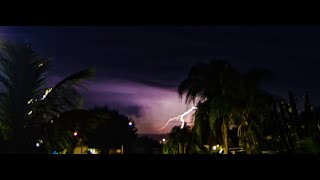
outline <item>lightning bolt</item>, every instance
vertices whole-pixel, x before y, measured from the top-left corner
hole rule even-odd
[[[185,121],[183,118],[185,117],[183,116],[185,116],[192,112],[192,111],[197,109],[198,108],[194,106],[194,107],[191,108],[187,111],[182,114],[183,115],[177,116],[180,117],[180,121],[182,122],[181,129],[184,127]]]
[[[166,124],[161,128],[158,130],[161,130],[165,128],[169,123],[170,122],[176,120],[178,120],[179,116],[172,118],[168,120]]]
[[[180,128],[183,129],[183,128],[185,124],[185,122],[184,117],[190,113],[194,110],[195,110],[198,108],[194,106],[182,114],[176,117],[169,119],[165,125],[161,128],[158,130],[161,130],[165,128],[169,123],[170,122],[176,120],[180,120],[182,123]]]

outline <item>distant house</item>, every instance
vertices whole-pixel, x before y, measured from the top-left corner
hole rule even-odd
[[[89,148],[88,146],[84,145],[82,146],[76,146],[74,150],[73,154],[100,154],[101,152],[101,150],[93,148]]]

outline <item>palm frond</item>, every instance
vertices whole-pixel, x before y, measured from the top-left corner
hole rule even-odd
[[[24,126],[27,120],[27,112],[29,112],[31,107],[27,102],[31,99],[37,96],[37,92],[43,85],[45,78],[45,73],[50,62],[50,59],[42,57],[36,54],[32,49],[30,44],[26,43],[14,43],[6,41],[0,41],[0,84],[1,88],[0,115],[1,116],[0,121],[5,124],[9,127],[14,129],[17,128],[24,129]],[[22,133],[16,131],[13,133]]]
[[[83,87],[85,82],[84,81],[94,76],[94,70],[92,69],[86,69],[71,75],[67,77],[54,86],[52,89],[43,100],[39,102],[39,104],[44,112],[39,113],[42,114],[44,113],[48,115],[48,119],[56,116],[62,112],[74,109],[80,108],[81,104],[82,104],[82,100],[81,96],[77,90],[77,88],[82,87]]]

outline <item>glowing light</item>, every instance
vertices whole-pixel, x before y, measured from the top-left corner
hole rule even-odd
[[[72,134],[75,136],[79,135],[78,134],[78,132],[76,131]]]
[[[127,123],[130,125],[128,126],[132,126],[133,123],[131,122]]]
[[[43,65],[43,63],[40,63],[38,67],[44,66]]]
[[[91,153],[89,154],[99,154],[99,150],[94,148],[90,148],[87,150]],[[120,153],[121,153],[121,152],[120,151]]]
[[[28,104],[31,104],[33,101],[33,99],[30,99],[28,102]]]
[[[40,147],[40,144],[38,143],[36,143],[36,147]]]
[[[52,91],[52,88],[48,88],[45,92],[45,93],[42,98],[41,100],[44,100],[48,94]]]
[[[219,154],[221,154],[223,150],[222,148],[219,152]]]
[[[90,154],[95,154],[95,149],[89,149]]]
[[[43,142],[40,138],[39,143],[42,144],[43,144]]]
[[[28,112],[28,115],[31,115],[32,113],[32,111]]]
[[[293,108],[291,106],[289,109],[290,114],[291,113],[293,112]]]
[[[218,146],[213,146],[213,150],[215,151],[217,147]]]
[[[161,128],[159,129],[161,130],[165,128],[169,123],[170,122],[176,120],[180,120],[182,122],[181,127],[182,130],[185,124],[184,116],[185,116],[192,112],[192,111],[197,109],[198,108],[194,106],[182,114],[176,117],[169,119],[165,125]]]
[[[53,121],[53,120],[51,120],[50,122],[52,125]]]
[[[166,140],[167,139],[163,138],[162,141],[165,142]]]
[[[219,144],[217,144],[217,147],[219,147]]]

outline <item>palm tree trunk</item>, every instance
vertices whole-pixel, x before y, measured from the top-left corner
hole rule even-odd
[[[222,132],[223,141],[224,145],[224,154],[228,154],[228,131],[227,122],[225,118],[226,117],[223,117]]]
[[[212,134],[209,129],[208,141],[209,151],[211,151],[213,146],[213,139]]]

